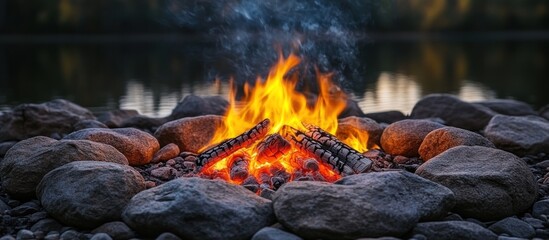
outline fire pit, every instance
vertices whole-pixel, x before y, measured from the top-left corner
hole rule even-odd
[[[307,97],[295,89],[299,75],[289,73],[301,60],[293,54],[286,58],[280,57],[279,62],[273,67],[266,80],[258,79],[254,86],[244,85],[244,98],[237,102],[235,90],[229,95],[230,103],[222,125],[218,127],[210,143],[197,155],[190,153],[183,157],[188,161],[195,161],[196,167],[189,176],[197,175],[208,178],[220,178],[233,183],[248,186],[260,184],[261,188],[276,189],[286,182],[297,180],[312,180],[333,182],[343,176],[366,172],[371,169],[372,161],[360,153],[367,150],[368,134],[361,131],[352,131],[344,135],[345,139],[340,140],[336,135],[338,124],[338,116],[345,108],[348,98],[331,82],[328,74],[319,74],[318,81],[319,93],[312,105]]]

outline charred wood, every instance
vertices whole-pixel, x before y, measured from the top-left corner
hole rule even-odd
[[[346,160],[340,158],[334,154],[328,149],[319,142],[306,135],[306,134],[298,130],[288,126],[285,126],[283,130],[284,138],[291,142],[296,147],[310,156],[318,160],[331,166],[338,174],[347,175],[354,174],[355,172],[351,167],[346,165]]]
[[[256,149],[258,154],[257,159],[260,163],[269,162],[274,162],[288,152],[291,148],[291,144],[281,136],[275,133],[270,135],[264,140],[258,144]]]
[[[318,127],[311,125],[305,125],[308,130],[305,134],[309,137],[317,141],[322,144],[325,148],[344,161],[346,165],[351,167],[355,173],[362,173],[367,172],[371,167],[373,161],[364,156],[359,152],[349,146],[341,141],[331,134],[325,131]]]
[[[248,170],[250,159],[250,157],[246,154],[240,153],[242,154],[234,154],[231,158],[229,162],[230,170],[229,175],[231,180],[236,181],[241,181],[245,180],[248,176],[249,175]]]
[[[267,133],[270,127],[270,119],[265,119],[259,123],[255,126],[249,130],[241,134],[234,138],[228,139],[208,149],[202,153],[197,156],[197,160],[196,162],[198,171],[205,166],[212,164],[223,159],[224,158],[229,156],[240,149],[248,147],[258,140],[264,137]]]

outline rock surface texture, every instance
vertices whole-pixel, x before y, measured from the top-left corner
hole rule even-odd
[[[453,127],[444,127],[435,130],[431,132],[425,137],[418,150],[419,154],[424,161],[426,161],[451,148],[457,146],[481,146],[495,148],[494,144],[487,139],[481,135],[467,130]]]
[[[495,220],[522,213],[531,207],[537,195],[537,186],[533,176],[528,167],[521,159],[510,153],[497,149],[475,146],[459,146],[450,149],[431,159],[419,167],[416,172],[420,176],[446,186],[454,192],[456,199],[456,205],[453,211],[465,217],[471,217],[483,220]]]
[[[467,240],[494,240],[498,239],[498,236],[489,230],[477,224],[469,222],[463,221],[445,221],[443,222],[427,222],[419,223],[413,230],[413,234],[420,234],[426,237],[426,239],[438,239],[442,240],[444,239]]]
[[[410,117],[415,119],[430,118],[440,118],[445,121],[447,125],[461,128],[473,131],[478,131],[484,128],[495,114],[496,113],[488,108],[470,103],[465,102],[452,95],[446,94],[431,94],[426,96],[416,103],[411,113]]]
[[[549,120],[540,117],[530,116],[520,117],[514,116],[496,115],[489,123],[484,131],[484,135],[499,148],[516,154],[520,156],[542,152],[549,153]]]
[[[48,172],[69,162],[88,160],[110,162],[126,165],[128,164],[126,157],[110,145],[84,140],[63,140],[59,141],[47,137],[37,136],[17,143],[7,152],[5,159],[0,162],[0,178],[2,182],[2,188],[13,196],[17,197],[26,198],[35,196],[36,187],[41,180]]]
[[[133,128],[104,129],[102,128],[91,128],[89,129],[85,129],[74,132],[66,136],[65,139],[86,140],[107,144],[112,146],[126,156],[130,165],[143,165],[148,163],[152,160],[153,156],[160,148],[159,144],[156,138],[146,132]]]
[[[381,136],[381,147],[386,152],[393,155],[400,155],[408,157],[418,157],[419,155],[418,150],[425,137],[433,130],[444,127],[444,125],[427,120],[408,119],[393,123],[386,127]]]
[[[355,239],[361,237],[401,236],[413,228],[420,219],[435,219],[445,214],[453,205],[453,193],[448,189],[440,185],[406,172],[384,172],[355,175],[344,178],[334,184],[320,182],[296,181],[285,184],[273,195],[273,207],[278,220],[283,226],[305,239]]]
[[[224,115],[225,111],[226,111],[229,104],[227,100],[219,96],[204,96],[188,95],[179,102],[173,110],[170,116],[168,116],[168,119],[173,120],[188,117],[192,117],[206,115]]]
[[[60,137],[74,131],[74,125],[82,120],[91,119],[95,119],[92,113],[88,110],[66,100],[59,99],[39,104],[24,104],[17,106],[10,112],[0,115],[0,141],[11,140],[23,140],[31,137],[38,136]]]
[[[145,185],[143,177],[135,170],[131,167],[113,163],[89,161],[78,161],[66,164],[46,174],[40,183],[37,188],[37,195],[42,205],[51,216],[64,223],[73,226],[84,228],[93,228],[107,222],[119,220],[122,212],[132,197],[139,192],[145,189]]]
[[[164,146],[168,144],[173,143],[177,145],[181,151],[185,151],[197,153],[201,148],[208,144],[216,131],[219,127],[223,126],[223,117],[214,115],[205,115],[207,116],[189,117],[169,122],[161,126],[154,134],[159,141],[161,146]]]
[[[260,197],[245,188],[222,181],[193,178],[179,178],[154,188],[149,189],[134,196],[123,213],[123,219],[130,227],[147,235],[155,236],[164,232],[171,232],[184,239],[249,239],[262,228],[268,226],[274,222],[274,217],[270,201]]]

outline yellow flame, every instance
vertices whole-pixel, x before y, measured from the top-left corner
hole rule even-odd
[[[267,117],[271,122],[271,128],[269,134],[278,133],[285,124],[300,130],[306,131],[302,123],[308,123],[313,124],[334,135],[337,131],[338,121],[338,116],[346,107],[347,97],[338,87],[331,82],[331,75],[317,72],[317,78],[319,89],[319,93],[314,104],[308,104],[307,96],[297,91],[296,87],[299,77],[295,74],[287,74],[300,63],[300,58],[292,54],[285,58],[281,55],[277,63],[271,70],[266,80],[258,78],[254,86],[244,84],[243,97],[237,102],[234,88],[230,89],[229,106],[225,116],[224,125],[219,127],[212,140],[203,150],[226,139],[234,137],[246,131]],[[297,150],[291,151],[276,162],[266,162],[254,161],[257,155],[252,148],[243,149],[251,158],[249,169],[250,174],[258,177],[259,173],[266,168],[273,166],[282,166],[289,174],[295,170],[290,163],[292,156]],[[365,150],[366,143],[362,134],[356,138],[349,136],[343,141],[354,147],[360,146],[360,150]],[[320,172],[328,180],[336,180],[339,176],[330,170],[329,166],[321,166]],[[227,171],[227,158],[204,170],[206,172],[214,170],[219,171]]]

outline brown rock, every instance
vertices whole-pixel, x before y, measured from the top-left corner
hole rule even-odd
[[[351,116],[346,118],[340,119],[337,131],[336,136],[341,139],[345,139],[353,135],[359,135],[362,133],[367,133],[367,147],[369,148],[380,145],[380,139],[383,132],[383,127],[379,124],[373,120],[368,118]]]
[[[383,132],[381,139],[381,145],[384,151],[392,155],[400,155],[408,157],[418,157],[419,155],[418,150],[424,138],[433,130],[444,127],[444,125],[434,122],[426,120],[407,119],[390,124]]]
[[[163,147],[157,152],[155,154],[151,162],[153,163],[157,163],[162,161],[166,161],[173,158],[179,156],[180,151],[178,146],[173,143],[171,143]]]
[[[223,117],[215,115],[205,115],[207,116],[189,117],[169,122],[159,127],[159,129],[154,134],[162,146],[172,143],[175,143],[181,151],[187,151],[197,153],[202,148],[209,143],[217,128],[223,124]]]
[[[151,135],[143,131],[137,129],[131,128],[107,129],[94,128],[85,129],[74,132],[66,136],[65,139],[72,139],[87,140],[104,143],[112,146],[119,150],[127,158],[130,165],[143,165],[148,163],[152,160],[153,156],[160,148],[157,140]]]
[[[453,147],[462,145],[469,146],[481,146],[495,148],[494,144],[487,139],[481,135],[467,130],[453,127],[444,127],[432,131],[426,136],[421,144],[419,149],[419,153],[422,159],[426,161],[449,149]]]
[[[170,116],[167,117],[168,119],[173,120],[187,117],[191,117],[207,115],[223,115],[227,109],[228,105],[228,101],[223,98],[219,96],[204,96],[188,95],[180,101],[177,105],[173,110]]]

